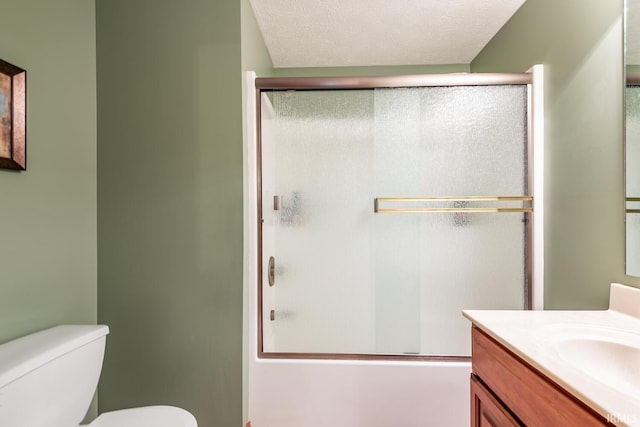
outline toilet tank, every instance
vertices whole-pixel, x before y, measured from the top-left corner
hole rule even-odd
[[[0,426],[25,427],[77,427],[86,414],[96,389],[102,366],[106,336],[110,330],[105,325],[61,325],[14,340],[0,345]]]

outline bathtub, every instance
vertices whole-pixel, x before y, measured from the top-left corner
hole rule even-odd
[[[398,362],[376,361],[273,360],[253,357],[250,362],[249,374],[248,417],[254,427],[460,427],[470,425],[469,377],[471,370],[471,362]]]

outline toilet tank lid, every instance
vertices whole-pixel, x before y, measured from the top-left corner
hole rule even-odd
[[[63,355],[95,340],[106,336],[109,332],[109,328],[105,325],[60,325],[16,339],[0,345],[0,388],[1,388],[33,370]]]

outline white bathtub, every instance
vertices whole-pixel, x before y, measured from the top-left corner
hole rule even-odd
[[[251,358],[249,371],[248,418],[254,427],[459,427],[470,426],[469,377],[471,369],[470,362],[412,362],[293,360],[268,360]]]

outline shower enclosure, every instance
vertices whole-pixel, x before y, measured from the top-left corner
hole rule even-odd
[[[310,358],[463,359],[470,356],[470,326],[460,314],[463,309],[531,309],[533,194],[531,94],[532,74],[453,75],[380,78],[292,79],[256,78],[257,108],[258,355],[263,358]]]

